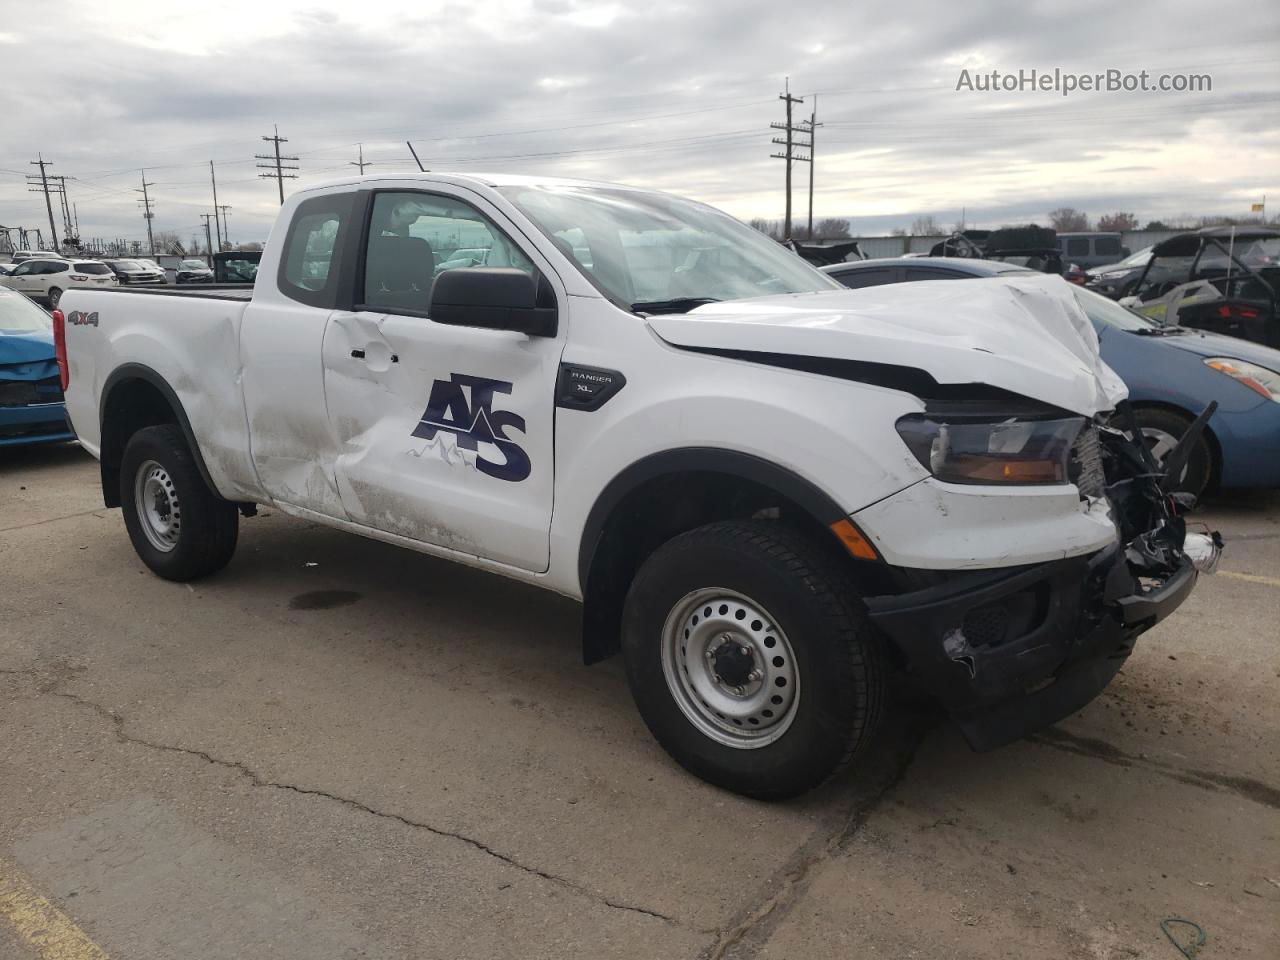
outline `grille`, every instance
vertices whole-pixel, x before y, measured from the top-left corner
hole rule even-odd
[[[1101,497],[1105,495],[1106,481],[1102,458],[1101,442],[1096,427],[1090,424],[1079,434],[1072,449],[1072,466],[1073,478],[1082,495],[1090,497]]]
[[[22,407],[37,404],[45,404],[63,402],[63,396],[58,378],[48,378],[40,381],[0,381],[0,407]]]

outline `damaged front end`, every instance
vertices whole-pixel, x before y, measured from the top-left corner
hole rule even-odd
[[[1171,493],[1186,464],[1186,454],[1214,408],[1206,409],[1161,468],[1142,442],[1128,406],[1122,403],[1109,421],[1099,418],[1078,434],[1071,449],[1071,478],[1087,501],[1106,500],[1119,535],[1115,543],[1095,553],[1026,566],[965,572],[899,571],[905,592],[867,599],[870,616],[899,646],[913,669],[947,707],[975,750],[991,749],[1032,734],[1081,708],[1104,689],[1132,651],[1135,638],[1174,611],[1192,591],[1199,572],[1213,572],[1223,543],[1217,533],[1187,533],[1184,514],[1194,503],[1187,495]]]

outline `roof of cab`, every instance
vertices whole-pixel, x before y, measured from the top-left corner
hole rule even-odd
[[[524,186],[587,187],[656,192],[640,187],[612,182],[536,175],[524,175],[508,173],[465,172],[449,171],[431,171],[421,172],[409,172],[374,174],[338,178],[319,182],[301,188],[300,192],[357,184],[392,181],[421,182],[438,182],[462,185],[474,184],[492,187]]]

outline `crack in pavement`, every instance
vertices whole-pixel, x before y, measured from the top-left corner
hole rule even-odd
[[[49,690],[51,694],[92,710],[109,721],[119,742],[137,745],[151,749],[196,757],[216,766],[234,771],[249,780],[253,786],[283,790],[306,796],[313,796],[336,802],[370,815],[389,820],[442,837],[462,842],[518,870],[557,884],[610,908],[641,914],[675,925],[682,925],[675,918],[657,911],[604,897],[569,879],[529,865],[488,845],[482,841],[459,832],[444,829],[397,814],[379,810],[360,801],[321,790],[267,780],[246,764],[221,758],[202,750],[154,742],[130,735],[126,731],[124,717],[96,702],[65,691]]]
[[[1051,726],[1028,738],[1031,742],[1121,767],[1139,767],[1188,785],[1211,791],[1226,791],[1268,807],[1280,810],[1280,788],[1255,779],[1209,771],[1183,769],[1155,759],[1129,754],[1105,740],[1077,735]]]
[[[915,715],[903,719],[894,742],[880,747],[881,756],[871,761],[866,772],[875,782],[870,789],[856,791],[851,803],[834,827],[812,838],[800,847],[785,866],[768,881],[764,895],[739,913],[729,924],[716,932],[716,940],[698,955],[699,960],[748,960],[756,955],[776,929],[798,904],[812,882],[816,866],[844,852],[886,796],[904,779],[925,736],[935,724],[932,717]]]

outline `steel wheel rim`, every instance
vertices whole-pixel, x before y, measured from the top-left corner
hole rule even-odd
[[[61,290],[54,288],[51,292],[49,296],[50,303],[52,308],[57,308],[61,297]]]
[[[799,704],[800,682],[794,651],[783,630],[762,605],[728,588],[705,588],[688,593],[670,611],[664,623],[661,646],[663,672],[669,691],[683,714],[701,733],[720,744],[739,749],[756,749],[776,742],[791,726]]]
[[[135,506],[142,530],[148,541],[154,548],[162,552],[169,552],[176,548],[179,539],[181,526],[181,508],[173,481],[165,468],[155,461],[149,459],[139,466],[135,479]]]

